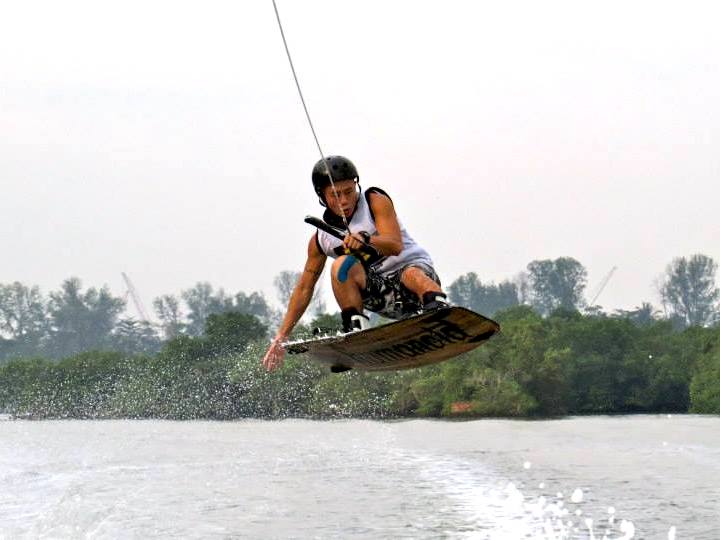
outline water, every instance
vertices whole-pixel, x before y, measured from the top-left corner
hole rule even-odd
[[[548,421],[485,420],[462,422],[419,420],[384,422],[355,420],[322,422],[304,420],[220,422],[121,421],[55,421],[39,422],[0,420],[0,538],[405,538],[552,539],[575,538],[720,539],[720,417],[654,416],[573,418]]]

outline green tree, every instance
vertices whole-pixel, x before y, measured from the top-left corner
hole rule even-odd
[[[475,416],[516,417],[528,416],[542,407],[521,385],[508,374],[489,368],[473,370],[464,383],[472,389],[469,408],[467,414]]]
[[[188,290],[182,291],[181,295],[189,310],[187,317],[188,321],[187,328],[187,333],[192,336],[198,336],[202,335],[205,325],[206,319],[212,314],[222,313],[233,309],[233,302],[232,297],[227,296],[225,292],[221,287],[216,293],[211,284],[207,282],[199,282],[195,286]]]
[[[262,293],[254,292],[248,295],[244,292],[240,292],[235,295],[234,300],[235,300],[233,310],[244,314],[257,316],[262,321],[268,321],[272,315],[272,311]]]
[[[285,270],[279,273],[274,279],[274,284],[278,299],[283,307],[287,307],[291,296],[295,286],[301,276],[301,272]],[[312,299],[307,311],[311,315],[317,317],[326,311],[326,305],[323,299],[322,282],[318,281],[315,287]]]
[[[164,295],[154,299],[153,304],[154,309],[157,316],[161,322],[161,326],[165,340],[170,340],[183,333],[185,329],[185,325],[183,321],[183,315],[180,306],[180,301],[175,295]]]
[[[720,292],[715,284],[715,274],[718,266],[713,259],[701,254],[695,254],[688,259],[684,257],[676,258],[668,265],[660,290],[663,302],[670,315],[678,318],[687,326],[700,326],[710,323],[717,314]]]
[[[720,414],[720,348],[717,348],[702,359],[696,372],[692,379],[690,386],[691,406],[690,411],[694,413],[707,414]]]
[[[648,372],[639,348],[640,330],[628,320],[603,317],[583,317],[576,312],[562,316],[555,314],[547,321],[551,326],[549,342],[553,348],[569,347],[571,362],[567,373],[569,412],[591,413],[626,412],[645,409],[646,404],[640,397],[647,386]]]
[[[60,291],[50,293],[49,310],[50,314],[51,334],[47,352],[51,357],[57,358],[70,356],[87,350],[108,348],[111,344],[111,334],[116,324],[119,315],[124,309],[125,303],[122,299],[113,297],[107,287],[99,289],[91,288],[83,292],[81,281],[77,278],[71,278],[64,281]]]
[[[125,318],[119,321],[112,332],[110,349],[128,354],[153,354],[159,351],[162,343],[152,323]]]
[[[182,291],[181,296],[187,307],[187,322],[182,322],[183,317],[176,298],[168,295],[156,299],[155,306],[159,316],[163,322],[163,326],[169,330],[174,330],[173,336],[183,332],[191,336],[199,336],[203,334],[207,320],[210,315],[231,312],[236,312],[255,316],[265,323],[269,323],[274,314],[261,293],[255,292],[248,295],[243,292],[237,293],[234,297],[229,295],[221,288],[216,291],[209,282],[199,282],[193,288]],[[166,330],[166,336],[171,333]]]
[[[537,414],[550,415],[561,414],[567,410],[567,386],[565,382],[563,361],[567,355],[561,346],[557,346],[556,351],[548,353],[549,345],[548,324],[536,313],[526,306],[519,306],[500,313],[497,316],[502,328],[502,335],[488,343],[491,347],[490,357],[493,361],[489,366],[518,384],[523,393],[531,398],[531,401],[523,399],[524,405],[521,414]],[[514,393],[505,379],[506,392]]]
[[[17,415],[43,415],[48,411],[52,411],[55,406],[56,385],[57,377],[54,371],[54,364],[45,359],[35,358],[12,360],[5,365],[0,367],[0,410]]]
[[[339,375],[326,376],[317,381],[310,392],[310,398],[307,405],[309,413],[322,417],[368,417],[381,418],[393,415],[393,403],[398,387],[397,383],[398,379],[397,375],[392,373],[364,373],[353,371]]]
[[[32,335],[41,335],[47,330],[47,317],[45,301],[37,286],[27,287],[18,281],[8,285],[0,284],[0,333],[4,333],[14,339],[20,339]]]
[[[301,274],[300,272],[285,270],[276,275],[273,281],[278,299],[281,305],[285,307],[287,306],[295,286]]]
[[[321,334],[333,334],[342,329],[342,322],[340,312],[333,313],[335,314],[324,313],[319,315],[312,320],[307,327],[296,326],[297,331],[293,330],[292,338],[308,337],[313,332],[318,332]]]
[[[581,263],[570,257],[562,257],[554,260],[538,260],[530,262],[527,266],[531,303],[541,314],[546,316],[558,308],[562,308],[570,310],[579,310],[583,305],[583,294],[587,281],[587,272]]]
[[[625,310],[619,309],[615,311],[615,317],[628,319],[637,326],[642,327],[646,327],[658,321],[660,313],[654,307],[650,302],[645,302],[631,310]]]
[[[422,370],[426,373],[411,383],[410,388],[411,395],[416,404],[416,411],[419,416],[440,416],[444,410],[445,404],[444,391],[445,387],[442,375],[437,369],[432,369]]]
[[[213,350],[216,354],[227,354],[242,351],[250,342],[265,339],[267,334],[267,327],[255,316],[237,312],[228,312],[220,314],[211,314],[206,321],[205,337]]]
[[[505,281],[498,284],[491,283],[486,285],[481,282],[476,273],[472,272],[461,276],[448,286],[449,299],[454,304],[463,306],[491,317],[497,312],[519,304],[517,285],[509,281]]]
[[[46,303],[38,287],[27,287],[18,282],[5,285],[0,283],[0,359],[12,357],[32,356],[38,354],[43,340],[48,335],[49,325]],[[8,336],[6,340],[2,335]]]
[[[54,397],[52,409],[45,411],[45,415],[54,417],[95,418],[104,416],[106,403],[111,399],[122,378],[121,374],[124,370],[125,357],[122,353],[93,351],[82,353],[63,359],[51,368],[55,378],[52,385]]]

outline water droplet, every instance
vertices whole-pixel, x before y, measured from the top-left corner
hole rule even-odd
[[[668,532],[668,540],[676,540],[676,528],[675,526],[671,526]]]
[[[539,485],[539,489],[544,489],[545,487],[545,483],[543,482],[542,481]]]
[[[577,489],[576,488],[572,494],[571,499],[572,503],[579,503],[583,501],[583,493],[582,489],[578,488]]]
[[[530,469],[532,465],[531,462],[527,461],[525,461],[523,465],[524,469]]]
[[[581,516],[583,512],[582,511],[581,509],[577,509],[575,512],[575,515],[579,517],[580,516]]]
[[[608,513],[611,514],[615,514],[615,508],[611,506],[611,507],[608,508]]]
[[[635,527],[632,521],[622,520],[620,524],[620,532],[624,533],[624,539],[630,539],[634,537],[635,533]]]
[[[563,496],[562,492],[558,492],[557,494],[557,498],[560,499],[564,498],[563,497]]]

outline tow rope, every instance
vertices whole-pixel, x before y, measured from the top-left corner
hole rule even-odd
[[[316,131],[313,124],[303,95],[292,59],[284,32],[279,13],[275,0],[272,0],[273,5],[280,32],[292,73],[307,120],[311,130],[321,158],[326,170],[335,199],[339,200],[334,181],[326,159],[321,147]],[[340,213],[347,232],[351,233],[346,217],[344,213]]]

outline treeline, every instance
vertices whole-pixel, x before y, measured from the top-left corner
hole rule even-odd
[[[0,412],[37,417],[116,417],[217,418],[299,416],[345,416],[470,415],[517,416],[666,411],[720,413],[720,366],[716,264],[704,255],[675,259],[667,268],[660,287],[662,312],[646,302],[634,310],[609,312],[585,300],[586,270],[572,257],[531,262],[519,277],[496,284],[482,282],[474,272],[462,276],[446,287],[452,301],[500,320],[504,332],[473,353],[439,365],[398,373],[330,375],[304,358],[291,358],[279,373],[265,374],[259,362],[279,317],[260,293],[230,295],[203,282],[179,294],[154,299],[159,325],[120,317],[126,300],[112,296],[106,288],[83,290],[79,279],[70,279],[45,298],[38,289],[17,283],[0,286]],[[339,326],[337,315],[328,315],[321,300],[315,300],[311,309],[317,320],[296,330],[307,335],[311,326]],[[284,271],[274,280],[280,300],[286,302],[298,274]]]
[[[354,372],[333,374],[302,357],[289,357],[283,369],[268,375],[259,364],[267,343],[267,328],[253,315],[226,313],[208,317],[205,334],[198,337],[180,336],[168,341],[156,355],[128,355],[116,352],[87,352],[57,361],[39,359],[12,360],[0,368],[0,411],[27,418],[203,418],[226,419],[249,417],[323,417],[492,416],[516,417],[649,412],[686,412],[720,414],[720,329],[694,327],[677,332],[667,320],[639,326],[627,318],[615,318],[558,310],[544,318],[527,306],[517,306],[496,314],[504,332],[477,350],[444,363],[414,370],[373,374]],[[319,323],[328,324],[330,317],[325,315]]]
[[[154,299],[153,306],[157,323],[126,316],[127,299],[113,296],[107,287],[83,289],[81,280],[74,277],[64,281],[59,290],[43,295],[38,286],[27,286],[19,282],[0,285],[0,363],[15,358],[40,357],[52,359],[61,359],[84,351],[97,350],[114,351],[129,354],[153,354],[160,351],[164,343],[178,336],[198,337],[203,334],[206,321],[209,315],[232,312],[253,315],[269,327],[277,326],[282,314],[270,306],[263,294],[257,292],[229,294],[223,288],[217,289],[207,282],[201,282],[177,295],[166,294]],[[299,274],[285,270],[275,277],[275,288],[281,303],[286,304]],[[309,310],[310,316],[323,313],[326,309],[322,299],[322,290],[318,289]]]
[[[709,326],[720,323],[720,291],[714,282],[718,264],[711,258],[702,254],[696,254],[690,257],[675,258],[666,268],[658,284],[658,289],[662,310],[657,309],[649,302],[644,302],[632,310],[617,310],[609,313],[593,302],[602,292],[602,287],[591,292],[590,300],[586,300],[587,271],[581,263],[571,257],[564,257],[553,260],[538,260],[530,262],[525,270],[512,280],[506,280],[500,283],[482,283],[476,274],[471,272],[455,280],[448,288],[451,300],[456,304],[464,305],[482,313],[491,315],[497,311],[518,305],[529,305],[539,314],[546,316],[558,309],[579,311],[586,314],[605,315],[631,319],[640,324],[645,324],[658,320],[670,320],[675,328],[686,328],[692,326]],[[606,280],[600,286],[608,285]]]
[[[44,296],[36,286],[29,287],[17,282],[0,286],[0,363],[15,358],[39,357],[59,359],[92,350],[114,351],[129,354],[154,354],[161,350],[165,342],[181,335],[195,337],[202,335],[207,318],[212,314],[234,312],[254,315],[268,325],[277,316],[260,293],[228,295],[223,289],[216,290],[208,283],[199,283],[178,295],[165,295],[155,299],[154,303],[158,323],[123,316],[127,303],[126,299],[113,296],[107,287],[83,289],[81,281],[76,277],[63,281],[60,289]]]
[[[159,352],[165,342],[181,335],[195,337],[202,335],[205,322],[210,315],[231,312],[253,315],[270,328],[276,327],[283,313],[271,307],[264,296],[259,292],[230,294],[203,281],[177,295],[166,294],[153,300],[156,323],[124,316],[127,300],[112,295],[107,287],[83,289],[80,279],[70,278],[63,282],[59,290],[43,295],[37,286],[27,286],[21,283],[0,284],[0,363],[15,358],[39,357],[60,359],[88,350],[104,350],[135,354],[153,354]],[[668,319],[676,330],[693,326],[711,326],[720,322],[720,293],[715,284],[716,263],[710,257],[698,254],[675,259],[668,265],[659,286],[662,311],[647,301],[632,310],[618,310],[608,313],[599,305],[591,304],[601,290],[593,293],[589,302],[584,298],[588,272],[577,260],[568,257],[530,262],[525,270],[513,279],[495,283],[482,282],[474,272],[459,277],[446,288],[452,302],[490,316],[501,310],[520,305],[528,305],[544,317],[558,308],[592,315],[627,318],[639,324]],[[284,270],[274,280],[278,300],[284,307],[287,303],[299,273]],[[309,311],[311,317],[326,313],[321,291],[317,290]]]

